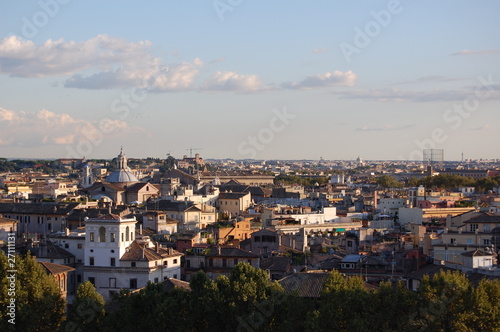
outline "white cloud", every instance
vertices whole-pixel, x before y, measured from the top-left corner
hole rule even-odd
[[[103,128],[110,135],[115,135],[128,134],[131,132],[136,132],[141,129],[133,127],[129,127],[127,123],[121,120],[107,119],[103,119],[100,124],[90,122],[86,120],[75,118],[67,114],[59,114],[43,109],[37,112],[18,112],[5,109],[0,107],[0,126],[2,129],[0,132],[0,146],[30,146],[74,144],[80,140],[94,138],[103,134]]]
[[[250,92],[256,92],[260,91],[269,90],[270,88],[262,84],[257,75],[244,75],[238,74],[234,72],[228,71],[218,71],[208,79],[201,85],[201,90],[214,91],[227,91]]]
[[[404,101],[421,102],[446,101],[451,101],[463,99],[470,95],[470,91],[443,90],[423,91],[416,91],[400,90],[392,88],[386,88],[388,89],[346,91],[338,93],[342,98],[351,99],[359,99],[367,101],[390,102],[400,102]]]
[[[314,54],[323,54],[329,51],[329,49],[327,48],[316,48],[318,49],[313,49],[312,52]]]
[[[495,54],[500,54],[500,49],[486,50],[478,50],[476,51],[464,49],[464,50],[452,54],[453,56],[472,55],[476,55]]]
[[[11,76],[30,77],[64,76],[90,69],[110,70],[114,65],[119,64],[126,66],[134,66],[134,62],[141,60],[140,62],[151,62],[155,60],[148,52],[152,44],[148,41],[133,43],[106,35],[99,35],[86,41],[81,42],[58,40],[48,40],[40,45],[36,45],[31,41],[26,41],[16,36],[8,37],[0,40],[0,71]]]
[[[320,74],[315,76],[309,76],[299,82],[286,82],[282,84],[282,88],[297,89],[306,89],[326,87],[337,86],[354,86],[357,76],[357,75],[351,71],[342,72],[337,70],[333,72],[328,72],[324,74]]]
[[[15,77],[28,77],[73,76],[65,81],[65,87],[92,89],[123,88],[131,87],[144,88],[160,91],[165,91],[190,88],[198,72],[198,67],[203,67],[203,62],[199,59],[194,59],[192,63],[186,63],[174,64],[168,67],[150,52],[152,45],[150,41],[131,42],[106,35],[99,35],[88,40],[80,42],[57,40],[48,40],[40,45],[36,45],[31,41],[26,41],[16,36],[8,37],[0,40],[0,72]]]
[[[400,126],[394,126],[389,124],[382,127],[372,127],[365,125],[361,127],[354,129],[357,131],[369,132],[378,131],[394,131],[412,128],[413,126],[414,128],[415,124],[411,124]]]

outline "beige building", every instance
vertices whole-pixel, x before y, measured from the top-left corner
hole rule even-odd
[[[227,213],[233,216],[240,215],[244,213],[251,205],[251,196],[250,192],[243,193],[233,192],[224,192],[219,194],[217,201],[217,205],[219,212],[223,213]]]
[[[225,222],[221,222],[213,225],[212,229],[217,243],[223,244],[234,240],[238,240],[242,241],[250,238],[253,231],[250,226],[251,226],[251,222],[248,220],[237,221],[233,221]]]
[[[17,227],[18,221],[14,219],[6,218],[5,218],[0,215],[0,245],[5,244],[8,242],[9,233],[16,233],[17,231]]]
[[[446,229],[441,238],[442,242],[433,246],[432,253],[435,259],[462,264],[463,260],[462,254],[469,251],[477,249],[489,250],[493,252],[496,248],[492,248],[493,229],[500,226],[500,215],[486,213],[482,213],[467,220],[455,230]]]

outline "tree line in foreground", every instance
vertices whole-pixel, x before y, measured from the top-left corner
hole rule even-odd
[[[149,284],[143,289],[133,293],[124,290],[106,304],[90,282],[81,283],[74,302],[65,313],[65,301],[61,299],[59,288],[55,282],[32,257],[16,257],[16,325],[10,324],[7,310],[9,285],[6,256],[0,253],[1,300],[1,331],[217,331],[500,331],[500,282],[496,280],[484,280],[474,287],[461,272],[441,272],[432,278],[424,277],[417,292],[410,291],[400,282],[395,284],[384,283],[376,290],[368,290],[361,277],[346,277],[334,270],[326,280],[319,298],[302,298],[294,294],[286,294],[280,284],[269,279],[265,271],[240,263],[232,270],[229,277],[221,276],[214,282],[202,272],[195,274],[190,283],[191,290],[176,288],[170,292],[165,292],[163,284]]]

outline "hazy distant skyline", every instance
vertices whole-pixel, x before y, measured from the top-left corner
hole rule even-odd
[[[500,137],[500,39],[499,2],[453,1],[246,1],[240,0],[140,2],[47,0],[15,2],[1,0],[0,8],[0,158],[56,158],[79,157],[112,159],[122,148],[129,158],[164,157],[169,153],[180,159],[192,147],[205,158],[305,159],[352,160],[359,156],[366,160],[417,159],[423,148],[445,149],[445,160],[459,160],[463,150],[464,158],[499,158],[496,145]]]

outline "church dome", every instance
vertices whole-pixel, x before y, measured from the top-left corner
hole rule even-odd
[[[117,170],[112,172],[106,179],[106,182],[111,183],[122,183],[139,182],[136,176],[132,173],[130,168],[127,165],[127,159],[122,150],[121,151],[117,158]]]
[[[106,178],[106,182],[114,183],[119,182],[139,182],[139,181],[135,175],[131,172],[126,170],[118,170],[113,172]]]

